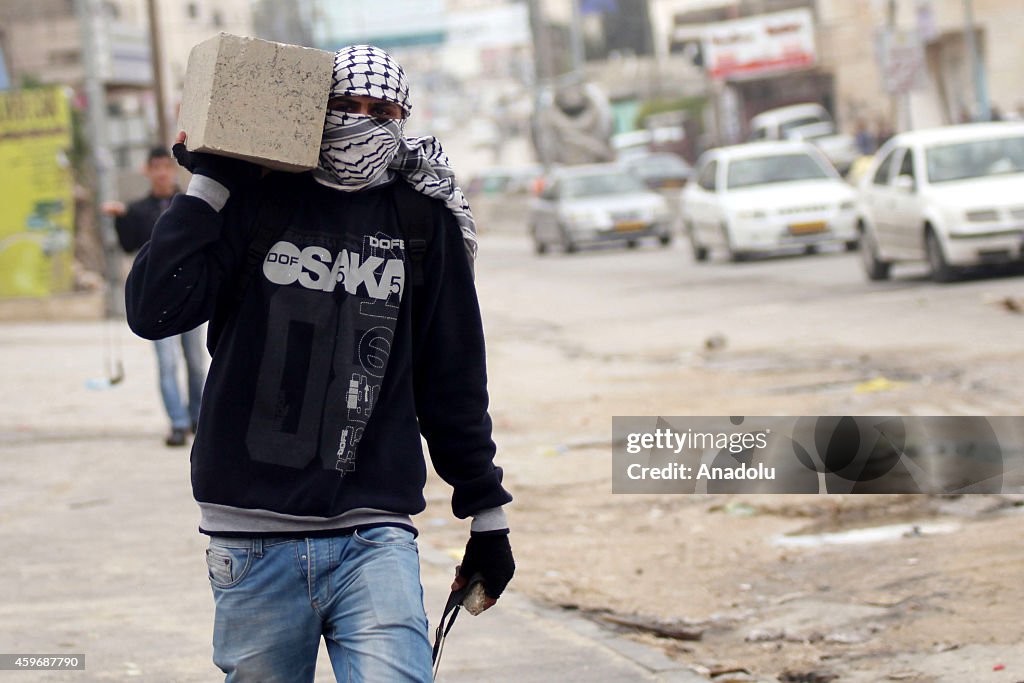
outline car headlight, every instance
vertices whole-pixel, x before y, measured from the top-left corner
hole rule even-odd
[[[565,223],[574,230],[589,231],[593,231],[601,228],[604,224],[609,223],[607,215],[599,211],[594,211],[587,209],[568,210],[562,215]]]
[[[736,211],[735,217],[740,220],[753,219],[762,219],[767,217],[767,213],[765,211],[757,210]]]
[[[998,212],[993,209],[987,209],[983,210],[974,210],[966,212],[966,219],[970,222],[988,222],[997,221],[999,218]]]
[[[599,221],[599,216],[592,211],[584,210],[567,211],[565,217],[567,222],[574,227],[585,228],[589,228]]]

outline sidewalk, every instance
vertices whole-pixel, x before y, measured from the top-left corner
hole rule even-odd
[[[125,327],[110,331],[101,322],[0,324],[0,372],[5,390],[0,396],[0,596],[0,653],[86,653],[86,672],[0,673],[0,681],[214,681],[222,678],[210,660],[213,611],[204,558],[205,538],[197,532],[198,511],[190,495],[188,449],[169,449],[161,444],[166,426],[161,414],[152,344],[132,337]],[[478,617],[461,613],[447,641],[439,679],[446,682],[655,681],[694,683],[705,680],[657,651],[615,634],[577,616],[541,606],[510,590],[495,608]],[[421,535],[422,572],[429,618],[436,620],[447,597],[454,561],[430,545],[429,531]],[[103,376],[107,334],[123,350],[126,381],[106,390],[87,390],[85,381]],[[315,681],[334,681],[324,647]]]

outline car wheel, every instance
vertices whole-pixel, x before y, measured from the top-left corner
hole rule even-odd
[[[533,239],[534,247],[534,252],[538,255],[542,255],[546,253],[548,249],[547,244],[540,239],[536,225],[529,225],[529,233]]]
[[[630,249],[635,249],[637,248],[639,244],[637,240],[628,240],[626,243],[627,248]]]
[[[950,265],[947,261],[940,242],[933,230],[929,228],[926,232],[925,237],[925,243],[927,257],[931,270],[932,279],[937,282],[943,283],[952,281],[957,277],[956,269]]]
[[[578,246],[569,235],[568,231],[564,227],[560,229],[562,245],[564,252],[568,254],[572,254],[578,252]]]
[[[844,247],[847,252],[853,252],[858,250],[859,244],[859,240],[852,240],[845,242]]]
[[[747,254],[738,251],[734,248],[727,225],[723,223],[721,227],[723,241],[725,245],[726,252],[728,259],[732,262],[741,262],[747,260]]]
[[[665,247],[670,245],[672,241],[672,236],[669,234],[662,234],[664,235],[659,235],[658,240],[661,246]]]
[[[818,254],[819,250],[819,246],[815,244],[808,244],[804,246],[804,253],[808,255]]]
[[[709,249],[698,242],[695,233],[695,229],[692,223],[687,222],[685,226],[686,232],[689,238],[694,260],[697,262],[707,262],[709,255]]]
[[[862,263],[868,278],[873,281],[879,281],[888,279],[890,274],[891,264],[880,259],[878,253],[877,245],[872,235],[865,229],[862,233],[860,241],[860,251]]]

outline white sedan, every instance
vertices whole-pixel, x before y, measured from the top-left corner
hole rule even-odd
[[[682,195],[682,216],[697,261],[707,260],[711,249],[720,248],[735,262],[756,253],[798,246],[811,253],[821,245],[839,243],[851,250],[856,248],[858,237],[855,225],[855,192],[815,147],[806,142],[762,142],[708,150],[698,161],[695,179],[688,184]]]
[[[894,262],[927,260],[936,282],[954,279],[962,267],[1020,260],[1024,241],[1024,123],[989,123],[959,125],[905,133],[895,136],[880,149],[859,185],[858,226],[863,235],[861,252],[867,276],[874,281],[887,278]]]

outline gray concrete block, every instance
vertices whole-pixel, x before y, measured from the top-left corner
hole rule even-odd
[[[187,148],[192,151],[209,152],[243,159],[274,169],[297,172],[314,168],[317,164],[333,70],[334,53],[320,50],[221,33],[217,36],[194,46],[189,57],[179,118],[179,128],[187,133]]]

